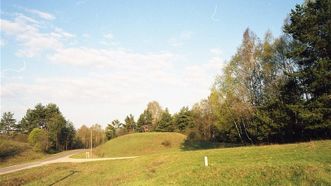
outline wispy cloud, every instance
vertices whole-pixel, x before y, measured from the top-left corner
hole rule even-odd
[[[4,39],[14,39],[18,49],[16,53],[22,58],[35,58],[41,56],[44,62],[55,64],[84,71],[88,68],[88,73],[63,76],[59,77],[46,76],[29,79],[29,83],[22,81],[3,83],[1,89],[1,98],[5,101],[4,108],[13,108],[15,104],[8,100],[22,101],[19,105],[30,105],[39,102],[55,102],[65,109],[69,118],[76,122],[92,122],[102,114],[104,119],[109,117],[109,112],[117,112],[111,117],[118,117],[128,113],[138,114],[149,100],[158,100],[174,111],[178,110],[181,106],[191,104],[208,95],[212,80],[222,68],[222,53],[220,49],[214,48],[209,51],[210,59],[204,63],[179,65],[182,54],[166,51],[141,52],[127,48],[111,47],[107,45],[94,47],[81,45],[70,45],[68,41],[75,41],[79,37],[59,27],[49,26],[49,22],[41,21],[45,18],[32,17],[22,14],[17,14],[11,19],[0,18],[1,30],[4,34]],[[194,32],[184,31],[168,42],[173,46],[181,46],[192,38]],[[106,42],[113,42],[117,39],[112,32],[102,35]],[[25,64],[22,68],[9,70],[5,72],[20,72],[25,70]],[[88,115],[92,107],[99,111],[92,116]],[[100,109],[100,106],[108,107],[110,104],[115,110]],[[78,36],[95,38],[87,34]],[[89,105],[89,107],[80,107],[76,105]],[[26,108],[20,107],[22,114]]]
[[[39,27],[41,23],[38,21],[22,14],[17,14],[13,20],[4,19],[0,19],[1,29],[4,33],[16,39],[18,43],[21,48],[15,53],[19,56],[28,57],[33,57],[38,54],[42,51],[49,49],[57,49],[63,47],[62,41],[72,37],[75,35],[63,31],[62,29],[58,28],[53,29],[51,32],[42,32]]]
[[[25,11],[38,16],[39,17],[46,20],[54,20],[56,17],[53,15],[49,13],[45,12],[39,10],[31,9],[26,8]]]
[[[217,18],[216,19],[216,15],[218,10],[218,5],[215,5],[214,10],[211,16],[211,20],[216,22],[220,20]]]
[[[142,66],[155,69],[159,69],[167,66],[169,61],[173,60],[176,56],[173,54],[168,52],[160,53],[148,53],[150,54],[137,53],[121,49],[106,49],[90,48],[79,47],[75,48],[61,48],[57,50],[51,55],[49,56],[49,60],[54,63],[64,64],[78,66],[84,66],[104,68],[105,67],[120,69],[121,68],[131,68],[137,66]]]

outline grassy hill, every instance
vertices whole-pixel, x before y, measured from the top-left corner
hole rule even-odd
[[[131,156],[146,155],[156,153],[160,153],[174,151],[178,151],[186,136],[182,134],[176,133],[171,133],[167,132],[163,133],[154,132],[152,133],[135,133],[122,136],[109,141],[102,145],[96,148],[93,153],[98,157],[106,157],[127,156]],[[85,157],[85,154],[79,156],[81,157]]]
[[[145,140],[138,138],[146,138],[151,139],[160,138],[159,142],[153,141],[144,141],[149,144],[153,143],[158,144],[164,139],[160,133],[146,133],[125,136],[115,139],[107,143],[102,146],[98,147],[97,152],[103,152],[105,156],[123,155],[127,153],[131,155],[141,155],[135,159],[84,163],[80,164],[56,164],[23,171],[16,173],[0,176],[0,183],[7,185],[18,183],[24,183],[30,185],[48,185],[56,183],[63,185],[182,185],[331,185],[331,141],[329,140],[293,144],[229,148],[188,151],[184,151],[180,150],[179,145],[183,139],[181,135],[174,133],[166,133],[163,135],[170,135],[172,139],[178,139],[177,143],[173,142],[173,144],[167,151],[165,147],[155,145],[145,146],[146,150],[137,148],[127,149],[136,142]],[[208,156],[210,167],[205,167],[203,163],[204,156]]]
[[[8,139],[4,138],[0,138],[0,167],[2,167],[12,165],[29,161],[37,159],[41,159],[47,155],[45,153],[37,152],[33,151],[32,147],[27,143]]]

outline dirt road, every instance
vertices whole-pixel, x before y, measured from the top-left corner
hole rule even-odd
[[[0,175],[1,175],[18,171],[22,170],[41,166],[54,163],[64,163],[68,162],[73,163],[78,163],[96,161],[113,160],[128,159],[132,159],[137,157],[138,156],[123,157],[103,158],[96,158],[82,159],[78,159],[70,158],[70,156],[81,153],[86,151],[86,149],[82,149],[80,150],[73,150],[60,153],[54,155],[48,158],[28,163],[20,164],[2,168],[0,168]]]

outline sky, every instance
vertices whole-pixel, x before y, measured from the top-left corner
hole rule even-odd
[[[64,116],[78,127],[98,123],[103,126],[115,119],[123,121],[126,115],[133,114],[136,120],[146,107],[148,102],[155,100],[164,108],[168,108],[172,114],[184,106],[191,106],[208,96],[215,77],[222,73],[222,69],[241,43],[242,35],[246,28],[250,28],[261,39],[266,31],[271,31],[275,38],[282,33],[282,26],[291,9],[304,0],[289,0],[285,1],[273,0],[209,0],[205,1],[191,0],[136,1],[84,0],[45,0],[41,1],[29,0],[1,0],[0,44],[1,74],[1,84],[0,99],[1,113],[10,111],[18,121],[24,116],[28,108],[32,108],[38,103],[46,104],[51,103],[57,104]]]

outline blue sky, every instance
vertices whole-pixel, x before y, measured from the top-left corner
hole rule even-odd
[[[244,30],[248,27],[261,38],[268,29],[275,37],[280,36],[284,20],[292,8],[303,0],[294,0],[282,1],[276,0],[192,1],[131,1],[85,0],[71,1],[65,0],[33,1],[1,0],[1,113],[8,111],[14,112],[16,120],[20,120],[28,108],[32,108],[39,102],[45,104],[52,102],[57,104],[67,119],[73,121],[76,127],[98,123],[105,125],[115,119],[123,120],[126,115],[131,113],[138,117],[149,101],[156,100],[164,107],[168,107],[173,114],[183,106],[190,106],[208,96],[210,88],[216,75],[222,73],[222,68],[226,62],[235,52],[241,41]]]

